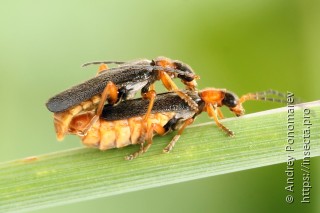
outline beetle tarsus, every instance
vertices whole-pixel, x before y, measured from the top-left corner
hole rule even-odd
[[[163,153],[168,153],[172,150],[175,145],[175,143],[179,140],[180,136],[181,135],[175,135],[174,137],[167,146],[163,149]]]
[[[213,107],[212,104],[207,104],[206,107],[206,109],[208,113],[209,117],[213,118],[217,126],[223,130],[224,131],[225,131],[228,136],[234,136],[234,135],[233,131],[232,131],[226,127],[221,123],[220,122],[218,119],[218,117],[217,106]]]
[[[141,155],[145,152],[144,147],[142,142],[140,148],[138,151],[137,151],[125,157],[126,158],[124,159],[129,161],[134,159]]]

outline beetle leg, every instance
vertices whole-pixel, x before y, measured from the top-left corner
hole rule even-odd
[[[232,131],[226,127],[222,124],[220,122],[218,119],[217,113],[218,114],[217,110],[217,106],[213,107],[212,104],[207,104],[206,106],[206,110],[209,116],[209,117],[213,118],[218,127],[222,129],[224,131],[230,136],[233,136],[234,135],[233,131]]]
[[[132,154],[125,157],[125,160],[132,160],[136,158],[144,153],[148,151],[148,150],[152,144],[153,132],[154,131],[159,135],[164,135],[166,132],[165,128],[163,127],[159,124],[154,123],[150,125],[148,125],[148,128],[146,136],[146,144],[144,147],[144,143],[141,143],[140,149]]]
[[[105,104],[105,103],[107,99],[109,103],[114,104],[117,102],[118,96],[118,89],[116,85],[113,82],[109,81],[106,86],[104,90],[101,95],[101,99],[97,108],[96,115],[99,116],[101,115],[103,108]]]
[[[86,134],[88,131],[99,118],[102,112],[106,100],[112,104],[116,103],[118,96],[118,89],[116,85],[113,82],[109,81],[106,86],[102,94],[101,93],[101,98],[99,103],[95,114],[91,120],[81,133],[82,135],[86,135]]]
[[[100,74],[102,72],[108,69],[109,69],[107,65],[103,63],[103,64],[100,65],[98,69],[98,71],[96,75],[96,76]]]
[[[197,84],[195,80],[194,80],[190,82],[184,81],[186,80],[181,80],[181,82],[185,85],[187,90],[195,91],[196,89]]]
[[[155,124],[148,124],[148,127],[146,137],[146,146],[143,147],[143,153],[147,152],[147,151],[150,147],[152,144],[153,133]]]
[[[223,120],[224,116],[221,110],[219,109],[221,108],[216,108],[218,116],[219,116],[221,120],[222,118]]]
[[[159,135],[164,135],[166,132],[165,128],[159,124],[155,123],[153,124],[152,125],[152,129]]]
[[[150,90],[146,93],[143,93],[142,96],[144,99],[149,99],[149,105],[146,113],[143,120],[144,120],[145,123],[148,119],[151,113],[151,111],[153,107],[155,98],[156,98],[156,92],[154,90]]]
[[[149,90],[154,90],[155,92],[155,88],[154,84],[151,84],[149,88]]]
[[[168,153],[172,150],[175,145],[175,144],[178,140],[186,127],[191,124],[192,124],[194,120],[193,118],[190,118],[186,120],[180,128],[178,132],[171,141],[163,150],[164,153]]]
[[[198,106],[195,101],[194,101],[186,94],[179,90],[179,89],[176,85],[172,80],[170,76],[165,72],[164,71],[160,71],[160,79],[165,87],[170,91],[173,91],[178,94],[180,98],[181,98],[194,110],[198,111]]]
[[[137,151],[127,156],[125,156],[125,160],[132,160],[136,158],[143,153],[144,146],[142,145],[145,143],[141,143],[140,145],[140,149]]]
[[[161,126],[162,125],[156,123],[152,123],[150,128],[148,128],[147,135],[146,139],[147,145],[144,147],[143,152],[146,152],[152,144],[152,140],[154,133],[153,135],[154,130],[158,135],[164,135],[166,132],[165,128]]]
[[[145,124],[149,123],[147,122],[152,110],[156,96],[156,93],[154,89],[154,84],[149,85],[151,86],[147,86],[143,88],[141,94],[144,99],[149,99],[149,103],[147,111],[144,116],[143,119],[143,123]],[[145,132],[146,126],[147,125],[142,125],[141,132],[142,135]]]

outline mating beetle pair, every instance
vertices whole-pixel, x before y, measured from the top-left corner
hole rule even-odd
[[[140,89],[143,97],[150,100],[149,107],[145,117],[149,115],[156,95],[153,85],[155,81],[160,80],[169,91],[174,91],[193,108],[197,107],[196,103],[184,93],[182,93],[170,78],[180,78],[189,90],[194,90],[196,85],[196,81],[197,77],[189,66],[179,61],[171,60],[163,57],[159,57],[151,61],[144,59],[127,63],[123,62],[103,62],[97,76],[60,93],[49,99],[46,105],[49,110],[54,113],[55,127],[58,140],[62,140],[67,133],[69,124],[74,116],[81,113],[92,110],[96,110],[96,115],[91,123],[93,123],[99,118],[106,100],[111,104],[115,105],[120,102],[128,99],[132,99]],[[107,69],[106,65],[111,63],[120,64],[118,67]],[[92,126],[88,124],[88,128],[84,130],[83,135]],[[95,64],[101,62],[92,62]],[[88,62],[85,66],[89,65]]]
[[[65,134],[74,134],[79,135],[85,145],[96,147],[103,150],[122,147],[132,144],[141,144],[140,150],[126,157],[127,160],[131,160],[148,150],[151,145],[154,133],[161,135],[173,130],[178,130],[177,134],[163,151],[168,153],[173,147],[186,127],[192,123],[201,112],[207,111],[208,115],[215,120],[216,124],[230,136],[234,133],[219,122],[219,117],[224,118],[219,108],[225,104],[237,117],[244,113],[242,103],[248,100],[261,100],[282,101],[278,99],[268,98],[270,94],[281,96],[281,94],[271,90],[266,92],[258,93],[250,93],[239,98],[231,92],[221,89],[207,89],[200,91],[196,91],[196,81],[199,77],[195,74],[189,66],[181,62],[162,57],[151,60],[139,60],[127,63],[123,62],[94,62],[86,64],[102,64],[97,76],[81,84],[75,86],[51,98],[47,103],[47,108],[54,113],[54,122],[58,140],[62,140]],[[153,83],[159,79],[170,92],[159,94],[155,93]],[[186,90],[179,90],[171,78],[179,78],[186,86]],[[117,63],[118,67],[108,69],[105,64]],[[141,89],[142,98],[131,99]]]

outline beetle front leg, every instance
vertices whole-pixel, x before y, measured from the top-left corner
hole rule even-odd
[[[228,134],[228,136],[234,136],[234,135],[233,131],[232,131],[226,127],[221,123],[220,122],[218,119],[218,115],[217,108],[212,106],[212,104],[207,104],[206,106],[206,110],[209,116],[209,117],[213,118],[218,127],[220,128]]]
[[[188,125],[192,124],[194,120],[193,118],[190,118],[186,120],[183,124],[178,131],[178,132],[171,141],[163,150],[164,153],[169,153],[173,148],[180,137],[184,130]]]
[[[219,119],[224,119],[224,116],[221,110],[219,109],[221,108],[216,108],[218,116],[221,118]]]

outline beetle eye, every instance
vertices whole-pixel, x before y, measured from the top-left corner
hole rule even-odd
[[[228,106],[226,107],[231,107],[231,108],[235,107],[238,103],[238,97],[234,94],[230,92],[226,92],[225,95],[224,99],[222,100],[222,104]]]

